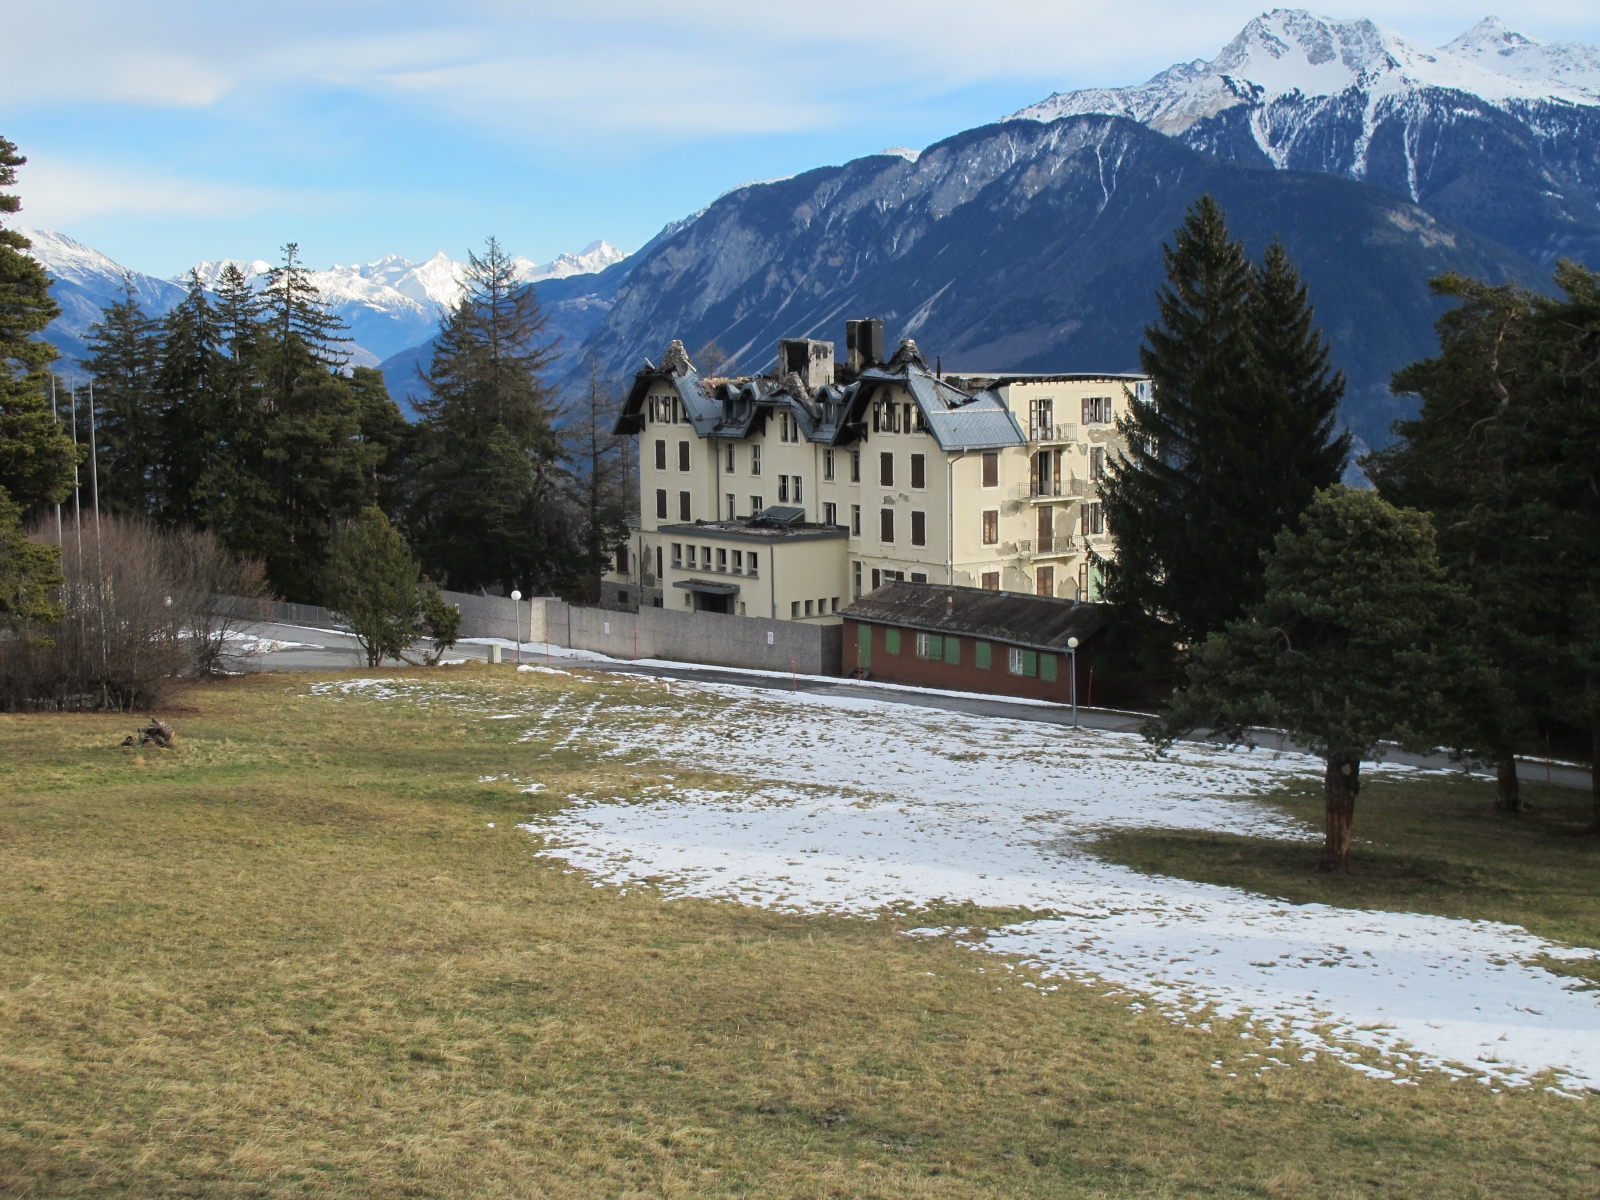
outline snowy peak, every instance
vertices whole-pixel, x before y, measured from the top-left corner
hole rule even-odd
[[[530,282],[546,279],[558,279],[580,274],[597,273],[626,258],[627,254],[604,240],[599,240],[591,243],[577,254],[562,254],[550,262],[542,265],[535,265],[525,259],[516,259],[519,268],[517,278]]]
[[[53,277],[79,283],[110,281],[120,282],[131,273],[101,253],[55,230],[20,228],[16,231],[31,240],[30,256],[46,268]]]
[[[1104,113],[1129,117],[1170,135],[1240,104],[1267,106],[1283,98],[1312,99],[1338,96],[1355,89],[1373,100],[1434,88],[1466,92],[1494,104],[1549,99],[1590,106],[1600,105],[1600,50],[1572,43],[1542,44],[1489,17],[1442,49],[1429,48],[1367,20],[1334,20],[1296,9],[1278,9],[1253,19],[1212,61],[1178,64],[1139,87],[1060,93],[1014,114],[1011,119],[1053,120],[1072,115]]]

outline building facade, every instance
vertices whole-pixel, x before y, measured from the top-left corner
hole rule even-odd
[[[602,604],[625,609],[654,605],[836,623],[844,606],[890,581],[927,582],[1075,599],[1098,597],[1090,553],[1111,553],[1096,485],[1118,445],[1115,421],[1149,386],[1143,377],[1126,375],[947,375],[930,366],[909,338],[885,362],[880,321],[849,321],[847,362],[835,364],[833,343],[804,339],[780,341],[777,371],[769,375],[703,379],[675,340],[658,366],[647,364],[637,375],[615,429],[639,438],[640,520],[603,581]]]

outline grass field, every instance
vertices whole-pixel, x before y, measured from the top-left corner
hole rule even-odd
[[[425,674],[440,702],[389,708],[308,697],[310,678],[259,677],[191,690],[168,716],[181,738],[172,752],[120,748],[128,717],[0,716],[0,1195],[1062,1197],[1081,1196],[1591,1196],[1600,1191],[1600,1106],[1530,1088],[1504,1091],[1428,1074],[1413,1088],[1374,1082],[1326,1058],[1259,1079],[1226,1077],[1209,1065],[1238,1049],[1238,1023],[1186,1029],[1087,987],[1041,994],[950,939],[906,939],[895,922],[779,914],[761,908],[593,886],[513,827],[576,792],[635,797],[662,786],[664,764],[591,758],[554,740],[511,742],[483,713],[511,690],[580,702],[601,686],[585,677],[517,676],[504,667]],[[1561,797],[1534,795],[1546,813],[1508,833],[1476,812],[1488,794],[1459,783],[1372,784],[1357,815],[1362,860],[1405,864],[1357,872],[1347,884],[1310,876],[1306,847],[1122,833],[1103,849],[1141,867],[1279,893],[1348,886],[1343,902],[1529,921],[1550,935],[1595,945],[1594,851],[1560,828]],[[673,763],[674,786],[733,786]],[[643,686],[605,679],[612,703]]]

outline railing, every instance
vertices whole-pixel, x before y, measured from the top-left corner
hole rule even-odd
[[[1076,538],[1071,535],[1065,535],[1036,539],[1018,539],[1012,544],[1015,548],[1009,552],[1016,555],[1044,556],[1059,555],[1078,552],[1079,546]]]
[[[1030,424],[1029,440],[1036,443],[1077,441],[1077,424],[1054,424],[1034,422]]]
[[[1044,498],[1054,498],[1072,494],[1070,491],[1063,492],[1064,482],[1059,479],[1047,481],[1039,481],[1030,485],[1029,497],[1035,499]]]

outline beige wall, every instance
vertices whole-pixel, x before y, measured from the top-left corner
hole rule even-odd
[[[811,620],[823,623],[837,623],[832,601],[837,597],[840,608],[849,602],[845,589],[844,538],[817,538],[797,540],[733,538],[708,528],[690,533],[668,530],[646,536],[645,540],[662,545],[664,607],[687,611],[693,609],[693,593],[673,585],[680,581],[710,580],[738,585],[740,590],[734,598],[733,615],[790,619],[793,604],[798,603],[802,621],[806,618],[806,601],[811,601]],[[750,554],[758,555],[758,572],[752,576],[748,567]],[[689,569],[688,549],[695,547],[695,568]],[[672,546],[682,549],[678,566],[673,563]],[[736,552],[742,559],[742,569],[735,570]]]

